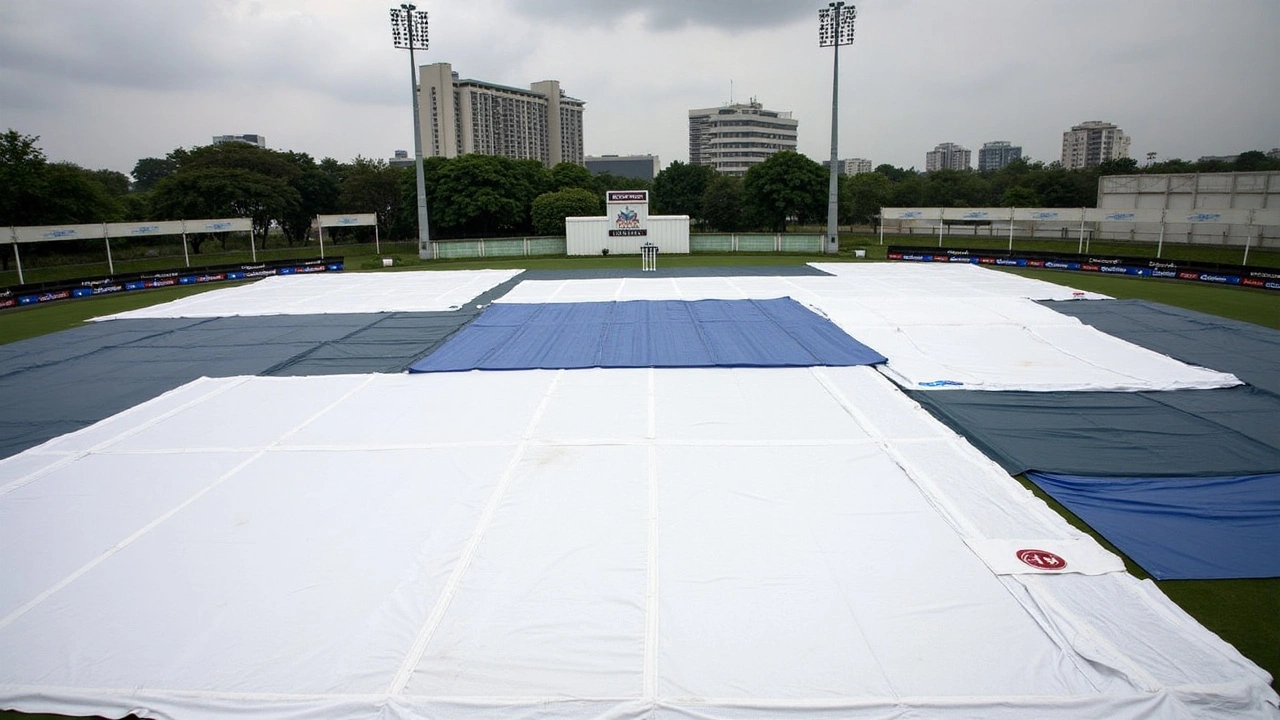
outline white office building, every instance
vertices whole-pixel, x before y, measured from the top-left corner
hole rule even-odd
[[[926,153],[926,172],[930,172],[943,169],[958,170],[971,170],[971,151],[955,143],[943,143],[935,146],[935,149]]]
[[[264,136],[256,134],[242,134],[238,135],[221,135],[212,137],[212,144],[240,143],[253,145],[262,148],[266,147]]]
[[[791,117],[791,113],[765,109],[762,104],[753,99],[748,103],[729,104],[720,107],[689,110],[689,158],[691,164],[708,165],[725,174],[741,176],[752,166],[758,164],[779,151],[796,151],[798,121]]]
[[[562,162],[583,164],[583,121],[584,101],[567,96],[554,79],[532,83],[529,89],[510,87],[473,79],[461,79],[448,62],[421,66],[419,75],[420,129],[424,157],[454,157],[471,153],[537,160],[550,167]]]
[[[1061,164],[1068,169],[1078,169],[1097,166],[1108,160],[1129,157],[1130,138],[1117,125],[1099,121],[1088,121],[1075,126],[1063,133]]]

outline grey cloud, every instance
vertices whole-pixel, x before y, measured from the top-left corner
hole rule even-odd
[[[613,25],[622,17],[634,14],[641,16],[644,29],[658,32],[694,26],[730,31],[767,28],[787,24],[808,17],[815,17],[819,5],[791,0],[651,0],[641,3],[628,0],[512,0],[511,9],[531,19],[549,20],[579,26]]]

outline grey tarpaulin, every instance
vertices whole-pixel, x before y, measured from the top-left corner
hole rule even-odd
[[[983,392],[979,391],[909,392],[911,397],[1013,474],[1033,469],[1066,474],[1098,476],[1214,476],[1265,473],[1280,470],[1280,397],[1248,386],[1223,389],[1135,393],[1091,392]]]

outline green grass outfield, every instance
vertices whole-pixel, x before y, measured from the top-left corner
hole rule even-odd
[[[1280,578],[1247,580],[1163,581],[1156,583],[1175,603],[1275,677],[1280,676]],[[1121,298],[1144,299],[1280,329],[1280,292],[1161,279],[1108,276],[1080,272],[999,268],[1004,271]],[[147,306],[230,285],[216,284],[211,286],[164,288],[0,311],[0,345],[76,326],[89,318]],[[401,267],[390,270],[509,268],[541,269],[634,268],[640,264],[635,256],[614,257],[481,259],[422,262],[407,257]],[[853,248],[864,248],[869,260],[884,257],[882,245],[842,245],[841,256],[753,254],[662,256],[659,261],[661,267],[784,265],[851,260]],[[1090,529],[1084,523],[1021,476],[1017,479],[1074,525],[1087,532],[1125,559],[1127,569],[1137,577],[1148,577],[1139,567]],[[0,720],[38,717],[52,719],[56,716],[34,716],[0,710]]]

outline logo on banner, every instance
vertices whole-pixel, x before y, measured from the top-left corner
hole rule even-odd
[[[619,237],[638,237],[647,236],[648,202],[648,191],[607,191],[606,202],[613,226],[608,231],[608,236]]]
[[[1016,552],[1017,558],[1025,564],[1031,567],[1042,570],[1061,570],[1067,567],[1066,560],[1052,552],[1036,549],[1022,549]]]
[[[1111,213],[1106,216],[1107,221],[1120,221],[1133,220],[1137,215],[1133,213]]]
[[[1188,216],[1187,219],[1190,222],[1209,222],[1217,220],[1222,216],[1216,213],[1199,213],[1197,214]]]

